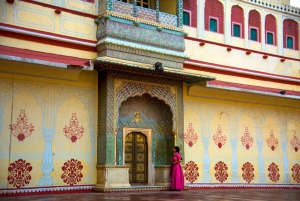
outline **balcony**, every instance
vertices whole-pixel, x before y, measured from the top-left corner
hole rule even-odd
[[[115,0],[113,2],[113,12],[132,17],[134,17],[153,22],[159,23],[168,26],[179,27],[178,24],[178,17],[175,15],[170,14],[162,12],[156,12],[156,10],[133,5],[133,4],[126,3]]]

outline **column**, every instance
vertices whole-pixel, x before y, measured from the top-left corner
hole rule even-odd
[[[56,125],[56,118],[57,108],[55,108],[55,94],[54,90],[53,85],[49,84],[45,92],[45,99],[41,107],[43,119],[42,122],[42,126],[43,138],[45,142],[45,146],[43,155],[43,159],[41,169],[43,173],[43,177],[40,180],[40,186],[52,186],[53,184],[53,179],[50,174],[53,170],[53,162],[52,143],[55,133],[54,133]]]
[[[246,4],[244,12],[244,27],[245,25],[244,29],[245,43],[245,48],[249,48],[249,27],[248,20],[249,14],[248,7]]]
[[[212,178],[211,180],[210,169],[210,162],[208,149],[210,140],[209,139],[209,138],[202,137],[202,141],[204,149],[204,155],[203,164],[203,168],[204,172],[202,178],[203,178],[203,182],[206,183],[211,183]]]
[[[281,142],[283,153],[283,173],[284,171],[283,181],[286,185],[287,184],[291,183],[289,175],[288,159],[287,152],[288,139],[287,136],[287,125],[288,123],[286,119],[284,118],[282,119],[280,119],[281,124],[280,127],[281,138]],[[283,115],[284,117],[284,114]]]
[[[284,18],[280,15],[278,15],[277,18],[276,23],[277,21],[277,51],[278,55],[284,55],[283,39],[283,22]]]
[[[284,174],[283,181],[286,185],[287,184],[291,183],[289,175],[288,159],[287,154],[287,142],[282,142],[281,145],[282,145],[283,155],[284,159],[283,157],[283,168]]]
[[[225,8],[224,15],[225,13],[224,19],[225,34],[224,32],[225,39],[225,44],[226,44],[230,45],[231,43],[231,9],[230,0],[226,0],[225,3]]]
[[[205,0],[197,0],[197,7],[198,5],[197,14],[197,37],[200,39],[204,39],[205,37],[205,8],[204,10],[205,6]]]
[[[232,155],[232,183],[239,183],[238,168],[238,163],[236,151],[237,140],[235,139],[231,139]]]
[[[40,186],[52,186],[53,184],[53,179],[50,175],[50,174],[53,170],[52,150],[52,142],[54,138],[54,130],[50,129],[52,130],[43,129],[43,137],[45,141],[45,147],[43,156],[42,167],[43,176],[40,180]]]
[[[262,52],[265,52],[266,50],[265,35],[265,12],[266,11],[262,10],[261,17],[261,44]]]
[[[177,13],[178,27],[182,28],[183,26],[183,0],[177,0]]]
[[[259,153],[259,158],[258,156],[259,164],[258,162],[259,176],[258,183],[266,183],[266,181],[264,173],[264,161],[262,152],[263,146],[263,141],[259,141],[258,139],[257,144],[257,145]]]

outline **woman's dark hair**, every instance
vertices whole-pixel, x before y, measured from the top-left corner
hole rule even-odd
[[[180,152],[180,148],[177,146],[174,147],[176,151],[177,152],[179,153]]]

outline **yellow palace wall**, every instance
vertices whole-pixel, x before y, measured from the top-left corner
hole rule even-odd
[[[300,182],[300,177],[295,175],[299,172],[300,158],[299,151],[296,152],[291,142],[295,136],[299,139],[300,135],[300,119],[299,100],[292,103],[296,105],[277,106],[275,98],[269,97],[272,101],[267,104],[255,104],[251,101],[256,97],[246,100],[235,100],[228,91],[226,95],[215,93],[214,96],[207,97],[205,90],[201,93],[188,96],[188,86],[185,84],[184,93],[184,124],[186,173],[190,173],[188,178],[186,177],[187,184],[208,183],[256,183],[279,184],[291,183],[296,184]],[[247,127],[253,142],[248,144],[248,150],[241,140],[245,135]],[[268,139],[274,139],[270,136],[273,130],[275,144],[267,143]],[[246,172],[253,176],[253,178],[246,176]],[[253,172],[246,170],[251,170],[251,164],[254,168]],[[218,143],[223,144],[219,149]],[[297,170],[292,171],[293,165]],[[246,95],[239,92],[239,96]],[[218,135],[218,127],[220,131],[221,135]],[[272,152],[271,146],[275,148]],[[260,99],[265,99],[261,95]],[[243,166],[247,169],[242,170]]]
[[[97,73],[94,71],[83,71],[80,74],[77,82],[64,81],[60,80],[14,74],[0,73],[0,94],[1,98],[0,113],[0,189],[3,188],[50,186],[90,185],[96,183],[96,136],[97,94]],[[17,178],[15,173],[19,164],[28,163],[27,170],[20,170],[22,173],[31,175],[20,181],[16,179],[7,179],[10,177]],[[76,168],[75,177],[70,174],[72,163]],[[62,178],[65,172],[65,182]],[[71,119],[75,121],[71,124]],[[10,125],[14,126],[10,130]],[[79,133],[83,130],[82,135]],[[64,73],[68,73],[66,69]]]

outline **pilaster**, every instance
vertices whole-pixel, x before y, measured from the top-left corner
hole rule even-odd
[[[225,35],[225,44],[226,44],[230,45],[231,43],[231,9],[230,0],[225,0],[225,16],[224,21],[225,33],[224,37]]]
[[[205,6],[205,0],[197,0],[197,9],[198,7],[197,16],[197,35],[199,39],[205,39],[205,8],[204,10]]]

